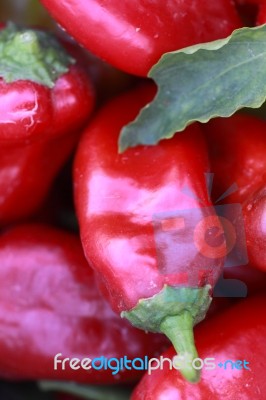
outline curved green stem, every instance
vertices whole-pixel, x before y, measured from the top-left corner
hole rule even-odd
[[[183,376],[190,382],[198,382],[200,375],[199,370],[193,368],[192,363],[194,359],[198,357],[194,342],[193,331],[193,326],[203,320],[211,302],[210,285],[206,285],[198,288],[184,287],[174,287],[165,285],[161,291],[150,298],[144,299],[140,299],[137,305],[131,310],[122,312],[121,316],[128,319],[133,325],[139,328],[153,332],[160,332],[165,334],[173,344],[178,354],[174,363],[174,368],[179,369]]]
[[[162,322],[160,326],[161,331],[167,336],[173,345],[178,354],[177,360],[179,360],[180,373],[190,382],[194,383],[199,381],[200,376],[200,372],[193,367],[192,363],[194,359],[198,358],[198,354],[195,345],[194,341],[193,328],[193,320],[192,316],[190,312],[186,310],[179,314],[180,315],[166,317]]]

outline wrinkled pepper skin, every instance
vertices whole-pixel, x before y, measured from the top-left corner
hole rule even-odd
[[[58,364],[58,369],[54,371],[54,355],[62,353],[61,359],[66,357],[91,358],[103,356],[108,358],[128,356],[128,358],[151,356],[164,347],[166,342],[162,336],[150,335],[132,327],[129,323],[118,317],[99,293],[92,270],[87,263],[78,237],[60,230],[39,224],[24,224],[5,231],[0,238],[0,377],[7,379],[59,379],[98,384],[112,383],[135,380],[141,376],[142,371],[124,371],[112,376],[111,370],[72,370],[67,363],[64,371]]]
[[[86,257],[98,275],[103,292],[115,311],[128,318],[125,313],[147,305],[142,300],[151,300],[156,302],[165,290],[181,291],[185,288],[193,289],[203,288],[208,289],[207,299],[222,270],[223,262],[220,251],[224,249],[224,241],[223,232],[218,222],[208,196],[204,173],[209,171],[207,152],[199,125],[193,124],[183,133],[176,135],[173,139],[161,141],[157,146],[141,146],[128,150],[122,154],[118,154],[118,135],[124,125],[134,119],[138,112],[154,95],[154,87],[143,86],[112,101],[99,111],[85,131],[76,154],[74,179],[76,207],[81,231],[81,237]],[[158,331],[149,325],[153,314],[164,320],[166,315],[159,316],[157,308],[152,311],[149,305],[142,326],[137,321],[136,326],[149,330]],[[211,242],[212,226],[207,227],[205,223],[210,219],[215,220],[214,235],[220,243]],[[211,246],[212,258],[203,258],[204,251]],[[174,301],[170,294],[171,299],[165,300],[163,307]],[[190,299],[183,298],[181,302],[183,306]],[[164,231],[170,231],[170,237],[164,235]],[[205,239],[206,235],[211,237],[209,244]],[[187,214],[187,222],[182,218]],[[199,228],[196,234],[196,224]],[[205,314],[202,308],[200,313]],[[174,313],[172,307],[170,313]]]
[[[248,362],[247,366],[250,370],[244,368],[242,362],[242,369],[231,368],[231,363],[227,364],[226,368],[218,366],[210,371],[203,368],[201,382],[195,385],[185,382],[177,370],[169,370],[167,362],[164,369],[152,371],[151,375],[146,374],[132,394],[131,400],[181,400],[185,399],[190,400],[200,399],[209,400],[230,400],[235,399],[248,400],[253,398],[264,400],[266,391],[265,366],[266,348],[264,344],[266,332],[266,315],[264,311],[266,306],[266,294],[243,300],[221,314],[203,323],[195,329],[195,339],[203,360],[208,357],[215,358],[215,364],[229,360],[235,361],[239,360]],[[170,348],[163,356],[172,359],[175,354],[174,349]]]
[[[79,132],[86,122],[92,110],[94,103],[94,91],[89,77],[77,63],[69,67],[68,71],[59,77],[52,88],[46,86],[30,80],[22,79],[7,83],[5,79],[0,78],[0,214],[0,226],[28,216],[35,212],[41,205],[47,194],[54,178],[73,150],[79,138]]]
[[[115,0],[64,0],[60,1],[54,0],[42,0],[43,5],[47,8],[53,17],[80,43],[93,53],[120,69],[136,75],[146,76],[151,67],[155,64],[163,53],[176,50],[190,45],[222,38],[230,35],[233,30],[240,27],[241,23],[233,3],[229,0],[217,0],[213,2],[206,0],[196,0],[190,1],[176,0],[170,1],[158,0],[152,1],[146,0],[136,1],[126,0],[122,2]]]
[[[266,197],[265,193],[266,187],[266,139],[265,134],[266,126],[266,122],[253,116],[239,114],[228,118],[222,118],[214,119],[204,126],[210,150],[212,169],[214,173],[214,185],[213,196],[215,200],[232,185],[236,184],[239,189],[226,198],[226,203],[242,203],[243,213],[246,231],[246,242],[250,264],[266,271]]]

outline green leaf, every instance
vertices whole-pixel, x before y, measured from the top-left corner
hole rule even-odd
[[[266,94],[266,25],[254,28],[244,28],[234,31],[230,37],[212,42],[193,46],[177,51],[164,54],[156,65],[150,70],[149,77],[153,78],[158,86],[158,93],[152,102],[142,109],[136,120],[132,122],[123,128],[119,140],[119,148],[120,152],[140,144],[145,145],[155,145],[162,139],[171,138],[177,132],[181,132],[190,124],[195,121],[206,122],[217,116],[229,117],[243,107],[259,108],[265,100]]]
[[[42,390],[47,391],[58,391],[71,394],[76,395],[83,399],[94,400],[129,400],[130,394],[129,388],[114,386],[115,385],[109,386],[100,385],[102,386],[91,385],[87,385],[77,384],[73,382],[53,381],[39,381],[38,385]]]

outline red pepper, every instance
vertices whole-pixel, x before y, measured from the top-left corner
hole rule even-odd
[[[243,206],[243,211],[246,230],[246,243],[248,251],[249,260],[251,264],[261,269],[266,270],[266,172],[266,140],[265,136],[266,122],[261,120],[256,117],[245,115],[235,115],[229,118],[221,118],[210,121],[204,128],[209,142],[213,171],[215,173],[214,186],[214,198],[218,198],[221,194],[233,184],[237,184],[238,190],[233,193],[226,198],[226,202],[240,202]]]
[[[259,12],[257,20],[257,25],[261,25],[266,23],[266,5],[265,1],[260,4]]]
[[[237,280],[245,285],[247,290],[246,293],[249,296],[264,291],[266,286],[266,275],[264,272],[254,268],[250,265],[244,265],[240,266],[229,267],[224,269],[224,279],[230,279]],[[236,292],[235,294],[236,298],[238,297]]]
[[[169,370],[169,364],[166,360],[163,368],[152,371],[151,375],[146,374],[132,395],[131,400],[155,400],[168,399],[181,400],[185,399],[224,400],[240,399],[247,400],[252,399],[265,400],[266,387],[265,372],[265,366],[266,348],[264,344],[266,332],[266,313],[260,311],[266,308],[266,295],[245,299],[230,309],[210,320],[203,322],[195,331],[195,339],[201,355],[202,360],[209,358],[215,358],[215,369],[208,370],[204,366],[201,380],[196,386],[183,381],[180,374],[176,369]],[[173,347],[162,356],[173,360],[175,353]],[[219,363],[224,364],[219,367]]]
[[[265,272],[259,270],[249,265],[242,265],[240,266],[230,266],[224,269],[223,276],[217,284],[215,290],[215,294],[209,310],[207,314],[207,318],[210,318],[243,298],[252,295],[264,292],[266,285],[266,276]]]
[[[233,4],[230,0],[217,0],[213,2],[206,0],[186,1],[174,0],[170,2],[163,0],[135,0],[134,3],[130,0],[119,1],[115,0],[102,1],[96,0],[41,0],[51,14],[76,40],[92,52],[118,68],[137,75],[146,76],[151,67],[155,64],[163,53],[179,49],[190,45],[222,38],[228,36],[235,29],[240,27],[241,23]]]
[[[94,100],[93,88],[87,75],[64,51],[54,38],[44,32],[31,30],[19,29],[13,25],[9,25],[0,32],[1,52],[0,109],[0,225],[26,216],[33,213],[39,208],[45,197],[57,172],[70,154],[78,140],[80,130],[88,118],[93,106]]]
[[[266,239],[266,181],[262,188],[253,194],[244,204],[243,211],[245,220],[247,245],[250,263],[266,272],[266,245],[265,247]]]
[[[103,384],[134,380],[141,376],[142,371],[134,370],[125,370],[113,375],[111,370],[99,370],[71,369],[67,361],[63,371],[62,364],[58,363],[58,369],[54,371],[54,358],[56,354],[62,353],[59,359],[76,357],[80,359],[102,357],[109,358],[113,357],[120,358],[126,356],[130,359],[154,355],[165,343],[163,336],[149,335],[133,327],[114,313],[98,291],[93,273],[86,261],[78,237],[44,225],[33,224],[14,227],[0,236],[0,377],[11,379],[59,379],[98,384]]]
[[[194,355],[196,351],[193,344],[192,326],[203,318],[211,300],[211,289],[221,273],[225,248],[223,232],[208,197],[204,174],[209,171],[209,167],[206,148],[199,126],[195,124],[171,140],[165,140],[156,146],[137,147],[118,155],[117,143],[119,133],[123,125],[134,119],[138,112],[154,95],[153,87],[144,86],[113,100],[98,113],[86,130],[80,143],[75,162],[75,195],[82,240],[86,256],[101,280],[102,289],[115,311],[119,312],[136,326],[146,330],[164,332],[179,350],[187,351]],[[188,379],[197,379],[191,375]]]
[[[226,118],[217,118],[210,121],[206,124],[202,125],[206,134],[210,150],[212,170],[215,174],[214,178],[213,197],[217,200],[231,185],[236,184],[238,189],[227,197],[225,201],[238,202],[243,203],[248,197],[264,184],[266,177],[266,162],[265,158],[266,150],[266,141],[265,136],[266,122],[250,115],[239,114]]]

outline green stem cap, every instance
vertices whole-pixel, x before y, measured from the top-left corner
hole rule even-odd
[[[163,289],[157,294],[150,298],[140,300],[134,309],[121,313],[121,316],[127,318],[134,326],[148,331],[164,333],[171,341],[178,355],[173,361],[174,365],[187,380],[194,383],[199,381],[199,370],[195,368],[195,360],[198,356],[194,341],[193,329],[194,325],[204,319],[211,302],[211,297],[210,292],[211,286],[207,285],[201,288],[179,287],[173,287],[165,285]]]
[[[29,80],[43,85],[52,88],[58,78],[69,70],[70,65],[76,61],[70,57],[54,36],[48,32],[39,30],[23,28],[9,22],[4,29],[0,30],[0,76],[4,81],[8,83],[20,80]]]

